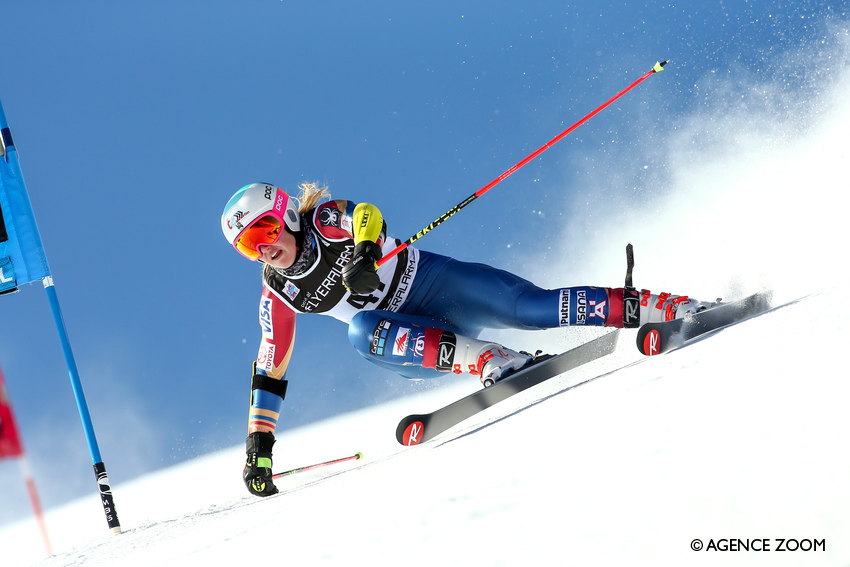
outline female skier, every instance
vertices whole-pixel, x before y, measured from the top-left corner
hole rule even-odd
[[[375,205],[330,199],[327,188],[302,183],[298,200],[271,184],[257,183],[240,188],[226,204],[221,220],[224,237],[247,259],[265,263],[259,313],[262,337],[254,370],[243,479],[250,493],[264,497],[278,492],[272,480],[272,449],[275,429],[287,384],[285,376],[294,343],[296,313],[322,313],[349,323],[349,338],[356,350],[369,361],[411,379],[430,378],[444,371],[477,376],[485,387],[528,363],[534,357],[476,337],[485,328],[541,329],[579,325],[634,327],[649,321],[669,320],[703,308],[706,304],[671,294],[652,295],[646,290],[586,286],[545,290],[513,274],[483,264],[463,262],[409,246],[378,267],[376,262],[401,243],[386,234],[386,223]]]

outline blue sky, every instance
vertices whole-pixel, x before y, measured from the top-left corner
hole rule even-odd
[[[218,215],[230,195],[244,184],[264,180],[292,190],[301,180],[327,183],[334,197],[373,202],[383,210],[391,235],[407,238],[643,74],[659,59],[672,59],[668,67],[419,242],[420,247],[521,272],[537,270],[566,247],[579,250],[604,237],[597,228],[611,218],[627,218],[633,201],[660,196],[675,176],[659,147],[681,128],[683,117],[718,115],[748,107],[793,115],[785,96],[815,97],[830,71],[829,56],[837,50],[830,26],[847,20],[846,8],[828,8],[824,2],[385,2],[26,2],[2,7],[0,95],[18,150],[102,451],[113,483],[244,440],[251,364],[257,349],[260,269],[229,249],[220,232]],[[49,506],[95,490],[88,452],[47,302],[39,283],[0,300],[0,361],[45,505]],[[287,428],[408,394],[422,388],[362,362],[347,342],[345,325],[324,317],[301,317],[280,428]],[[541,285],[621,285],[621,272],[589,282],[580,277],[593,271],[545,273]],[[0,483],[18,483],[16,468],[0,462]],[[708,128],[705,146],[725,136]],[[768,86],[770,93],[755,97],[751,85]]]

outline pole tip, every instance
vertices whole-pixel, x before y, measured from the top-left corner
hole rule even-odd
[[[653,71],[655,72],[659,72],[663,70],[664,66],[669,62],[669,58],[668,60],[664,60],[663,62],[656,62],[655,66],[653,67]]]
[[[363,453],[361,452],[359,452],[355,454],[356,460],[360,460],[363,459]]]

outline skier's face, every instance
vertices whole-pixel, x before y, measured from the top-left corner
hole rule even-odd
[[[259,260],[274,267],[285,269],[291,267],[296,258],[296,245],[295,238],[291,233],[286,230],[282,230],[277,240],[271,244],[261,244],[257,245],[257,249],[260,254]]]

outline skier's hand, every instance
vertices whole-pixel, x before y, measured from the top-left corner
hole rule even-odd
[[[249,491],[254,495],[264,497],[279,493],[272,479],[272,449],[275,439],[273,433],[257,432],[249,435],[246,440],[246,447],[247,461],[243,471],[243,479]]]
[[[377,289],[381,283],[377,273],[376,261],[382,257],[382,250],[375,242],[364,240],[356,245],[351,260],[342,268],[342,277],[344,285],[354,295],[366,295]]]

